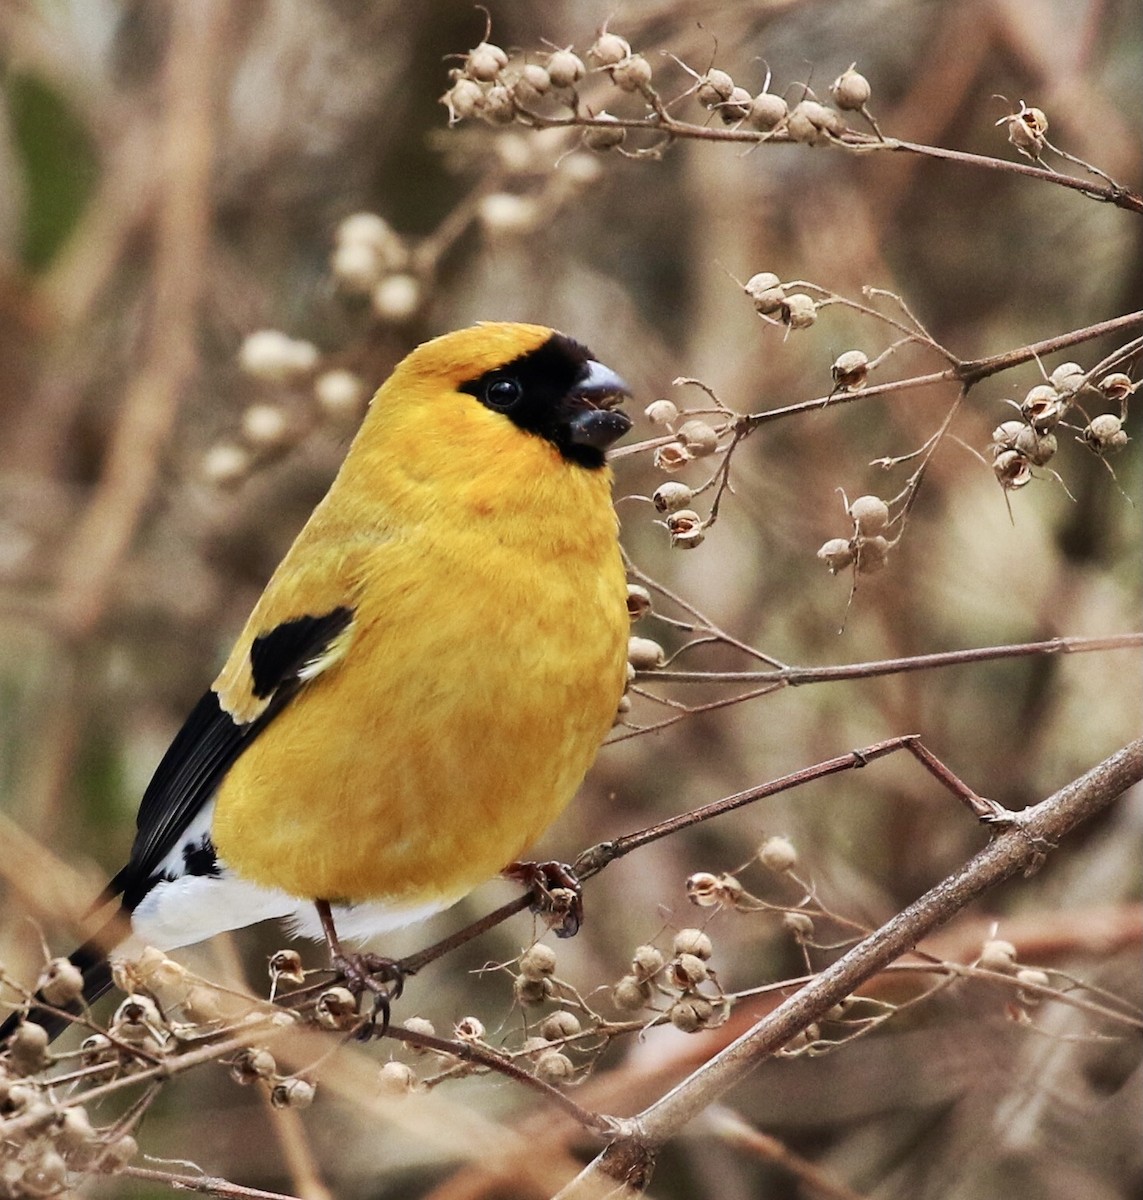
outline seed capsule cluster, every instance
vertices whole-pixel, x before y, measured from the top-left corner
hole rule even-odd
[[[1127,417],[1128,402],[1138,386],[1123,372],[1112,372],[1092,384],[1081,364],[1066,362],[1056,367],[1045,380],[1029,389],[1021,401],[1008,401],[1020,413],[1020,419],[1007,419],[993,429],[990,446],[993,472],[1004,491],[1014,491],[1026,486],[1034,477],[1033,468],[1046,467],[1059,449],[1057,430],[1063,428],[1077,429],[1076,440],[1101,457],[1122,448],[1129,439],[1123,427]],[[1119,412],[1105,412],[1088,418],[1084,406],[1095,401],[1114,404]],[[1086,422],[1082,427],[1068,420],[1074,410],[1083,414]]]
[[[852,567],[856,574],[874,574],[886,566],[889,554],[897,541],[887,536],[891,522],[890,508],[886,501],[874,495],[863,495],[847,505],[846,512],[852,523],[852,534],[847,538],[836,537],[826,541],[817,551],[817,556],[833,575]]]
[[[791,108],[784,96],[771,91],[769,72],[761,90],[754,92],[717,66],[698,73],[673,55],[668,56],[689,80],[681,92],[664,102],[656,86],[669,88],[674,81],[662,83],[647,56],[633,49],[629,41],[605,26],[582,55],[570,46],[529,54],[508,52],[485,37],[450,73],[450,86],[440,100],[448,109],[450,125],[476,119],[495,126],[575,122],[582,125],[582,143],[591,150],[639,154],[626,148],[630,134],[654,127],[689,101],[725,125],[758,133],[760,141],[776,136],[811,146],[826,145],[848,132],[845,113],[858,112],[877,130],[867,107],[873,88],[853,64],[830,87],[831,106],[818,100],[804,84],[801,99]],[[614,115],[597,99],[601,78],[613,88],[612,103],[630,108],[628,97],[636,97],[642,104],[626,119]],[[591,84],[590,103],[580,93]]]

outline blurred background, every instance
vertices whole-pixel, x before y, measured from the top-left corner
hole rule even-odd
[[[165,746],[212,677],[276,562],[333,476],[367,397],[405,352],[430,335],[486,318],[542,321],[580,338],[634,386],[633,412],[660,396],[701,408],[705,398],[675,377],[699,378],[733,411],[754,412],[827,395],[833,359],[851,347],[877,356],[895,335],[836,306],[790,336],[761,322],[737,283],[764,269],[857,298],[866,284],[900,294],[939,342],[969,360],[1143,308],[1143,226],[1137,216],[1036,180],[917,158],[792,146],[677,143],[655,157],[592,153],[571,133],[447,123],[448,69],[484,36],[485,14],[468,3],[379,0],[0,0],[0,961],[13,978],[34,980],[47,943],[68,950],[87,902],[128,852],[138,798]],[[693,553],[673,551],[646,498],[663,479],[645,453],[616,463],[624,541],[635,562],[736,637],[789,664],[826,664],[1138,628],[1141,605],[1138,440],[1107,465],[1066,433],[1052,468],[1006,503],[984,456],[994,427],[1042,376],[1032,363],[974,388],[931,466],[889,567],[850,590],[814,557],[823,540],[851,533],[840,494],[896,493],[909,466],[886,475],[870,460],[912,453],[939,427],[956,395],[944,384],[768,424],[739,448],[720,521]],[[1014,1013],[1010,994],[961,984],[831,1056],[770,1061],[728,1099],[737,1111],[861,1196],[1107,1198],[1139,1194],[1139,1039],[1059,1006]],[[1014,159],[998,121],[1025,100],[1048,113],[1052,142],[1140,190],[1143,13],[1133,0],[870,0],[863,2],[491,3],[492,42],[538,59],[554,46],[586,50],[605,21],[648,58],[665,97],[691,84],[668,52],[702,74],[714,63],[750,91],[819,92],[853,61],[873,84],[870,107],[886,135]],[[879,738],[913,731],[975,789],[1017,809],[1044,797],[1139,733],[1141,702],[1137,650],[1010,661],[787,690],[621,740],[604,750],[580,797],[539,850],[568,860],[585,846]],[[894,759],[740,812],[629,856],[589,884],[584,932],[559,948],[559,973],[587,994],[620,978],[635,946],[709,917],[688,905],[684,882],[693,871],[737,871],[766,835],[788,835],[825,906],[873,928],[934,884],[985,841],[983,832],[914,762]],[[217,1068],[167,1086],[139,1133],[143,1150],[252,1186],[346,1197],[532,1195],[331,1098],[289,1125]],[[970,962],[995,921],[1026,962],[1063,970],[1139,1003],[1139,794],[1075,834],[1038,875],[1000,888],[941,935],[932,951]],[[522,916],[411,979],[398,1016],[422,1013],[444,1030],[471,1013],[499,1032],[519,1027],[505,975],[471,973],[517,954],[534,933]],[[700,1123],[667,1151],[652,1188],[659,1197],[825,1195]],[[689,1037],[668,1030],[612,1047],[577,1095],[602,1111],[633,1112],[726,1041],[726,1029]],[[801,952],[773,914],[719,914],[707,925],[722,986],[741,990],[803,972]],[[394,230],[384,289],[357,286],[336,250],[345,217],[376,213]],[[203,973],[246,970],[257,988],[282,933],[261,928],[186,956]],[[532,1099],[503,1080],[447,1084],[439,1094],[513,1125],[535,1119]],[[494,882],[448,914],[383,946],[397,955],[424,945],[514,893]],[[290,368],[241,360],[248,335],[269,328],[293,338]],[[911,349],[888,360],[881,380],[942,369],[937,356]],[[597,73],[582,92],[595,111],[638,112]],[[1128,335],[1057,354],[1090,368]],[[755,864],[741,880],[776,902],[792,897]],[[657,692],[692,704],[726,695],[711,684]],[[636,629],[675,650],[681,634],[652,616]],[[145,1184],[109,1181],[95,1195],[151,1195]],[[748,667],[720,648],[688,666]],[[632,722],[661,721],[664,710],[637,700]],[[773,1000],[735,1011],[734,1032]],[[697,484],[709,473],[697,462],[678,477]]]

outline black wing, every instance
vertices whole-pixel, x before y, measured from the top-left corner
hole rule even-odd
[[[305,616],[283,623],[253,642],[250,656],[254,695],[270,702],[257,718],[245,724],[236,721],[222,708],[217,693],[209,690],[196,705],[161,761],[142,798],[137,819],[137,833],[129,861],[110,883],[108,893],[122,896],[125,909],[132,910],[147,893],[157,869],[217,789],[230,767],[303,687],[306,681],[305,668],[320,658],[353,620],[353,609],[342,605],[321,616]]]

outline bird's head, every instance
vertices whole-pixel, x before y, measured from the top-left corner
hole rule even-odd
[[[507,421],[521,431],[547,441],[568,462],[592,470],[604,466],[606,448],[630,429],[631,421],[614,406],[630,392],[622,379],[575,340],[544,326],[507,322],[482,324],[438,337],[418,347],[399,365],[375,401],[376,405],[409,404],[428,407],[427,419],[469,427],[474,437],[489,415]]]

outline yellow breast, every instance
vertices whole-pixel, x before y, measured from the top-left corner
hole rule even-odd
[[[366,471],[374,490],[353,498],[361,473],[342,472],[338,502],[318,510],[278,572],[281,578],[334,554],[356,614],[352,640],[343,659],[307,685],[232,768],[218,792],[213,834],[220,857],[241,876],[300,897],[414,903],[456,899],[521,855],[572,798],[612,721],[625,684],[627,630],[625,587],[607,471],[591,471],[563,462],[550,444],[489,419],[470,403],[456,411],[465,427],[446,443],[474,457],[445,472],[423,457]],[[224,701],[240,671],[231,665],[219,684]],[[271,615],[256,612],[244,642]]]

